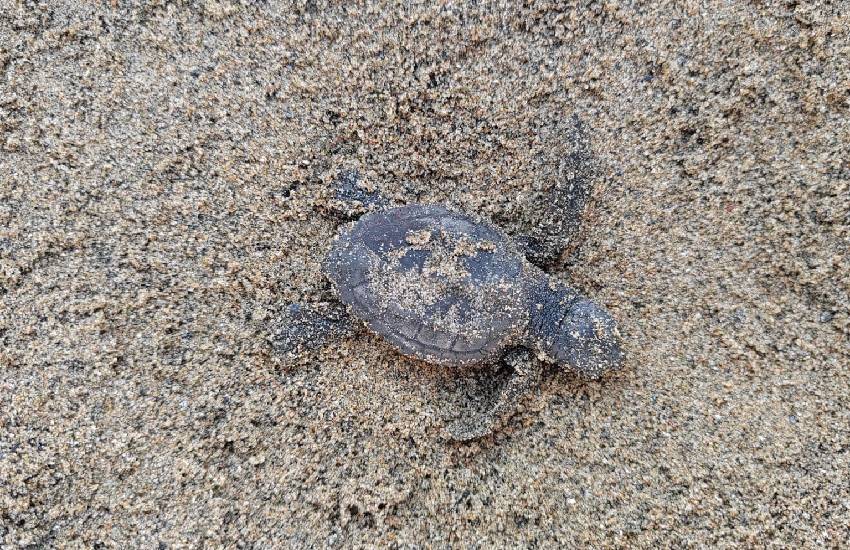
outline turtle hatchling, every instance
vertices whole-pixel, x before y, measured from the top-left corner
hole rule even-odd
[[[508,236],[496,227],[438,205],[415,204],[374,211],[342,227],[324,263],[324,271],[348,311],[405,355],[452,368],[497,360],[504,355],[514,371],[495,403],[485,414],[449,425],[450,436],[458,440],[470,440],[489,434],[498,420],[512,410],[517,401],[540,381],[544,362],[555,363],[592,379],[620,366],[623,360],[616,323],[604,309],[568,286],[553,281],[542,270],[529,262]],[[304,310],[299,307],[299,317],[303,322]]]
[[[397,207],[365,215],[338,235],[323,266],[343,303],[374,332],[384,337],[402,353],[432,363],[455,367],[496,360],[508,349],[519,345],[534,352],[535,356],[570,368],[592,379],[619,365],[622,359],[615,322],[607,312],[568,286],[553,283],[543,271],[529,263],[505,234],[493,226],[437,205],[416,205]],[[493,422],[540,378],[531,365],[514,360],[515,373],[492,410],[483,418],[452,426],[451,433],[458,439],[474,439],[490,432]]]

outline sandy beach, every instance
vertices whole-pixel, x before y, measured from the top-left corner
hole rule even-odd
[[[843,548],[850,538],[850,2],[473,2],[183,1],[31,2],[0,0],[0,548]],[[514,236],[540,231],[563,251],[549,273],[602,303],[620,323],[627,359],[624,369],[595,382],[554,370],[495,435],[464,445],[447,438],[445,425],[477,410],[507,377],[498,365],[451,370],[410,360],[366,330],[292,359],[275,352],[272,336],[288,303],[328,301],[334,297],[320,267],[340,223],[327,214],[335,182],[344,171],[358,171],[364,187],[403,203],[441,203],[488,219]],[[592,188],[579,239],[559,239],[552,196],[576,175],[569,161],[579,150]]]

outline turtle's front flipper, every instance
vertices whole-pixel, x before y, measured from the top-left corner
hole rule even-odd
[[[519,248],[531,263],[544,270],[556,265],[563,254],[576,248],[580,242],[581,227],[587,205],[593,190],[593,182],[596,171],[586,127],[577,116],[559,120],[552,135],[542,138],[551,144],[540,159],[542,164],[536,172],[548,189],[532,196],[528,208],[532,228],[529,234],[513,236]]]
[[[449,426],[448,430],[453,439],[461,441],[467,441],[479,438],[490,434],[496,425],[508,414],[514,410],[517,404],[529,391],[538,386],[542,378],[543,364],[526,349],[517,349],[509,353],[503,360],[514,369],[514,373],[501,392],[494,406],[487,412],[471,420],[465,420],[457,422]]]
[[[337,302],[321,302],[309,304],[291,304],[286,307],[283,314],[272,331],[270,341],[275,351],[281,355],[294,356],[304,352],[320,348],[329,342],[350,336],[356,332],[356,325],[342,304]]]
[[[370,190],[362,186],[361,178],[359,172],[352,170],[346,170],[339,173],[334,183],[333,195],[329,204],[331,213],[345,220],[353,220],[368,212],[384,209],[390,204],[389,200],[378,192]]]

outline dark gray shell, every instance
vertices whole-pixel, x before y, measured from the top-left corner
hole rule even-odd
[[[506,236],[494,227],[476,222],[467,216],[433,205],[410,205],[370,214],[344,229],[334,243],[325,264],[326,274],[335,285],[341,300],[375,332],[383,336],[404,353],[429,361],[449,365],[460,365],[479,362],[497,355],[507,346],[517,342],[524,335],[529,316],[529,299],[526,287],[527,265]]]

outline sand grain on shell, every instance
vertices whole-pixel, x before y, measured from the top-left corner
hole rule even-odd
[[[838,547],[848,540],[850,420],[850,257],[850,104],[850,3],[834,2],[733,4],[726,2],[591,3],[580,7],[499,2],[464,8],[417,2],[264,4],[221,1],[197,3],[1,3],[0,37],[0,547],[20,547],[377,546],[592,546],[596,547],[721,546]],[[342,170],[358,170],[368,186],[400,202],[439,202],[488,218],[517,236],[544,227],[575,165],[574,114],[586,126],[596,181],[581,247],[569,251],[554,272],[608,307],[621,324],[629,357],[625,370],[598,384],[554,374],[496,437],[468,446],[451,445],[441,434],[446,422],[485,403],[505,374],[493,369],[457,373],[404,360],[378,339],[363,334],[311,356],[294,368],[281,364],[268,343],[268,330],[284,303],[330,297],[320,266],[336,229],[325,216],[330,184]]]

